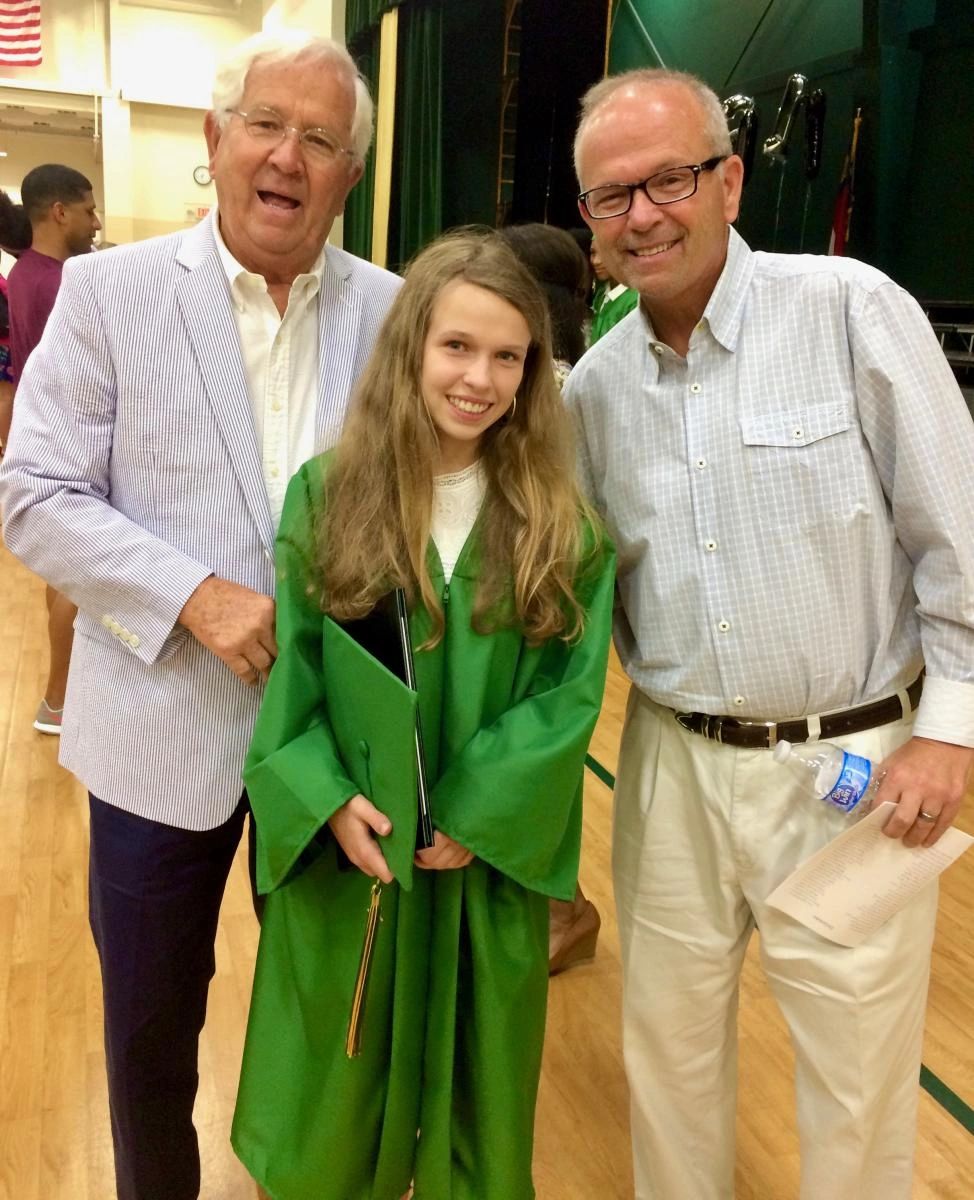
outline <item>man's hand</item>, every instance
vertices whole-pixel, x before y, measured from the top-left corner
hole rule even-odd
[[[434,847],[418,851],[414,859],[415,865],[423,869],[436,870],[445,870],[463,868],[473,860],[473,853],[440,831],[434,831]]]
[[[974,749],[915,736],[887,757],[878,768],[885,773],[873,805],[889,800],[897,804],[884,829],[886,836],[903,840],[906,846],[933,846],[956,817],[964,796],[974,753]]]
[[[374,834],[387,835],[393,830],[390,820],[376,808],[362,794],[353,797],[334,813],[328,822],[330,829],[350,861],[368,876],[376,876],[384,883],[391,883],[393,878]]]
[[[265,678],[278,652],[274,633],[275,603],[270,597],[215,576],[210,576],[197,587],[179,614],[178,621],[189,630],[198,641],[218,657],[246,684],[254,685],[260,677]]]

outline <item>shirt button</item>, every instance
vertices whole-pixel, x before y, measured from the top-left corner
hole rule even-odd
[[[804,435],[804,430],[800,427],[795,427],[792,434],[794,440],[801,440]]]
[[[272,412],[279,413],[282,409],[282,405],[278,402],[274,402],[272,405]]]
[[[140,639],[137,635],[131,634],[129,638],[129,644],[133,650],[137,650],[140,644]]]
[[[707,466],[707,461],[702,458],[698,458],[694,463],[696,470],[704,470]]]
[[[712,539],[705,541],[705,548],[708,552],[712,552],[716,551],[717,547],[717,542]]]
[[[694,383],[690,385],[690,392],[694,394],[699,394],[702,389],[700,383]]]
[[[271,477],[275,479],[279,477],[280,472],[278,466],[272,466],[269,473]]]
[[[734,696],[733,703],[734,705],[740,707],[745,703],[745,697],[740,695]]]
[[[653,352],[658,356],[662,356],[664,352],[662,346],[658,345],[653,345]]]
[[[725,633],[730,630],[730,626],[729,622],[725,620],[718,621],[717,627],[720,632]]]

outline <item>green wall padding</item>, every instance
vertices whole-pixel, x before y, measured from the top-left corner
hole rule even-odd
[[[788,74],[795,70],[795,59],[807,64],[859,51],[863,43],[863,20],[861,0],[775,0],[767,9],[767,16],[755,30],[753,37],[732,75],[724,79],[732,87],[735,78],[754,79],[781,72]]]
[[[613,20],[609,67],[613,73],[639,66],[657,65],[694,71],[720,92],[731,85],[736,76],[754,78],[792,70],[797,47],[804,62],[859,49],[862,41],[862,16],[860,0],[617,0]]]
[[[933,299],[974,301],[974,223],[970,218],[970,198],[974,191],[974,87],[974,2],[970,0],[616,0],[610,48],[610,72],[657,65],[689,70],[703,77],[723,97],[739,91],[754,97],[759,120],[755,169],[746,189],[738,227],[754,248],[823,253],[827,249],[837,188],[857,106],[863,111],[856,176],[856,198],[849,253],[879,267],[918,296]],[[761,143],[772,131],[785,82],[793,71],[808,75],[811,89],[822,88],[828,97],[822,164],[818,177],[809,184],[804,174],[804,120],[797,119],[787,160],[783,166],[761,156]]]

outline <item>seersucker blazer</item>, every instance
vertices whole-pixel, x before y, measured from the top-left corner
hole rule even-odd
[[[186,829],[211,829],[229,818],[242,793],[241,768],[261,697],[261,689],[248,687],[175,621],[193,590],[210,572],[271,596],[274,592],[274,535],[226,275],[218,258],[211,217],[189,231],[68,260],[50,321],[17,389],[15,422],[0,478],[5,541],[15,555],[79,606],[60,747],[61,762],[97,797],[131,812]],[[401,279],[342,251],[328,246],[319,298],[319,374],[315,432],[319,450],[337,441],[351,391]]]

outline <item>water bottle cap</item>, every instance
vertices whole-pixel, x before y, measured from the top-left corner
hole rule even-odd
[[[773,751],[773,758],[775,762],[780,763],[786,762],[792,751],[792,744],[786,740],[779,740],[776,744]]]

